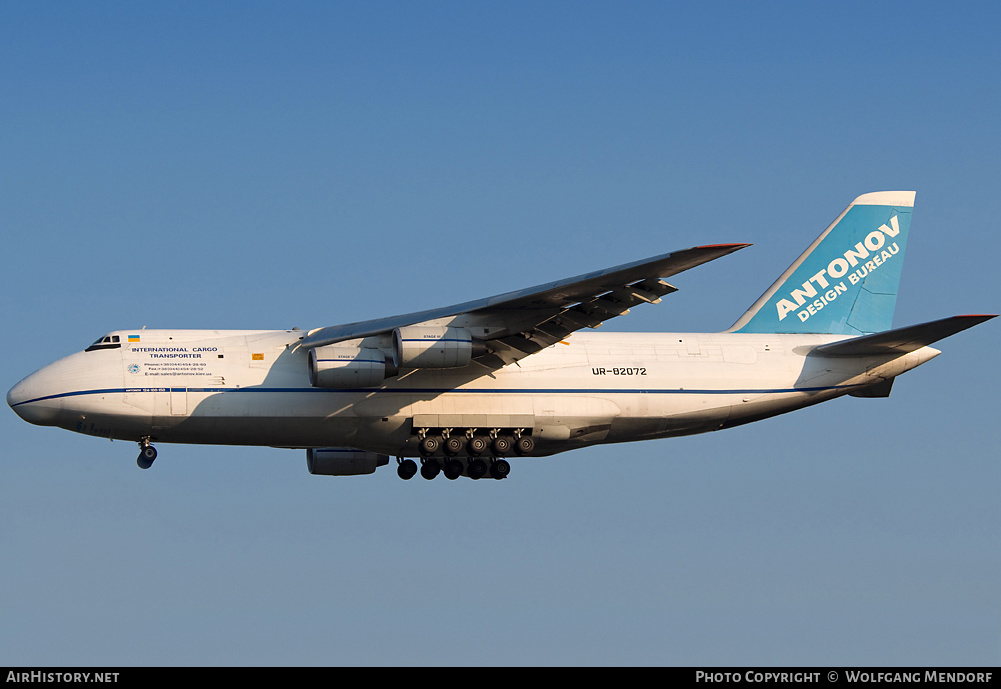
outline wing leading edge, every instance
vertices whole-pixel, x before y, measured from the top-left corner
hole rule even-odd
[[[585,327],[597,327],[606,320],[627,313],[631,307],[641,303],[658,303],[661,297],[677,290],[663,279],[742,249],[750,244],[718,244],[690,248],[562,280],[466,303],[408,314],[316,329],[309,332],[302,342],[308,348],[390,333],[396,328],[433,323],[470,328],[497,353],[507,351],[506,359],[515,360],[544,348]]]

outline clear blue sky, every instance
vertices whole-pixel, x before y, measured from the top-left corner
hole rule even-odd
[[[1001,54],[997,3],[574,2],[71,3],[5,2],[0,7],[0,204],[4,386],[118,328],[309,328],[458,303],[706,242],[753,242],[753,247],[675,279],[680,292],[609,325],[619,330],[717,331],[726,328],[857,194],[891,188],[918,191],[895,323],[900,326],[955,314],[999,311]],[[517,463],[508,481],[400,481],[391,468],[362,479],[308,476],[301,450],[163,445],[152,471],[135,468],[136,447],[25,424],[7,408],[0,415],[0,665],[678,664],[997,665],[1001,657],[1001,461],[997,395],[999,327],[995,321],[945,341],[941,358],[899,379],[889,400],[844,399],[746,427],[690,438],[599,448]]]

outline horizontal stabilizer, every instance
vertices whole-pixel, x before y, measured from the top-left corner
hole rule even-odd
[[[816,347],[813,352],[826,356],[872,356],[890,354],[906,354],[996,317],[996,315],[961,315],[922,324],[914,325],[836,342]]]

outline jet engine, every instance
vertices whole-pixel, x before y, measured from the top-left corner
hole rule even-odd
[[[408,326],[395,329],[393,335],[393,352],[395,365],[400,368],[460,368],[469,365],[472,357],[486,351],[481,342],[474,342],[470,332],[464,328],[424,326]]]
[[[313,348],[309,352],[309,368],[311,384],[315,387],[328,388],[361,388],[381,385],[387,376],[386,356],[378,349],[350,347],[332,345]]]
[[[389,456],[347,448],[308,448],[307,453],[307,466],[309,473],[315,475],[338,476],[363,475],[374,473],[377,467],[387,465],[389,461]]]

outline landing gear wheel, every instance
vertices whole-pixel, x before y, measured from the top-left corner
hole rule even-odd
[[[411,459],[404,459],[398,463],[398,476],[404,480],[408,480],[414,477],[418,470],[416,462]]]
[[[420,472],[422,477],[427,480],[434,480],[441,471],[441,464],[435,460],[427,460],[421,465]]]
[[[462,452],[464,444],[462,438],[455,436],[451,436],[444,440],[444,451],[446,455],[453,456],[457,455]]]
[[[137,465],[142,469],[149,469],[152,465],[157,456],[157,451],[152,445],[146,444],[141,447],[140,453],[137,459]]]
[[[482,436],[473,436],[467,443],[467,452],[472,456],[478,456],[484,453],[488,449],[489,445],[488,439]]]
[[[491,478],[500,479],[506,478],[509,474],[511,469],[509,462],[503,459],[499,459],[491,464],[490,471]]]
[[[487,466],[485,461],[481,459],[474,459],[467,464],[467,473],[470,478],[476,480],[481,478],[487,473]]]
[[[461,461],[456,459],[451,459],[446,462],[443,472],[446,478],[450,480],[455,480],[463,473],[463,465]]]
[[[520,436],[515,443],[515,449],[516,453],[523,456],[531,454],[534,450],[535,444],[533,439],[529,436]]]
[[[420,442],[420,451],[422,455],[426,457],[435,454],[441,445],[441,439],[435,436],[425,436]]]
[[[511,450],[512,442],[510,438],[503,436],[499,436],[493,439],[492,447],[495,455],[502,456],[506,454]]]

